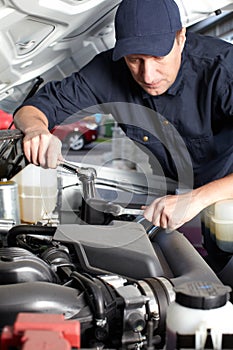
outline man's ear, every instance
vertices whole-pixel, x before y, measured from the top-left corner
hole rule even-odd
[[[184,26],[181,30],[177,31],[176,38],[178,45],[179,45],[182,47],[182,51],[184,46],[185,45],[186,37],[186,29]]]

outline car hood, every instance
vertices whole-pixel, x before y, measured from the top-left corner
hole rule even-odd
[[[115,38],[113,23],[116,10],[121,0],[33,0],[0,0],[0,35],[1,39],[0,56],[1,67],[0,72],[0,108],[11,113],[17,106],[25,98],[35,82],[39,84],[54,79],[60,79],[79,69],[98,53],[114,46]],[[213,15],[219,9],[226,11],[231,11],[233,6],[233,0],[176,0],[181,12],[182,21],[185,26],[190,26],[197,22]]]

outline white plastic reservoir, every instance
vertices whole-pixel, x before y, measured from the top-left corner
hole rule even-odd
[[[48,219],[51,215],[56,206],[57,198],[57,173],[56,169],[45,169],[41,167],[29,164],[19,173],[14,177],[14,181],[16,181],[18,185],[21,221],[27,223],[35,223],[44,219]]]
[[[233,323],[233,306],[229,300],[229,294],[232,288],[216,283],[197,281],[187,282],[175,288],[176,297],[175,301],[170,304],[167,311],[166,326],[166,350],[185,349],[196,349],[198,350],[211,348],[216,350],[225,349],[232,349]],[[224,343],[227,347],[221,347]]]
[[[216,242],[220,249],[227,252],[233,253],[233,199],[229,199],[227,200],[223,200],[215,203],[214,208],[214,213],[212,217],[212,221],[214,225],[215,236]]]

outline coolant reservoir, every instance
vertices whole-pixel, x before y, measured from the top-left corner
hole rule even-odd
[[[226,252],[228,252],[233,253],[233,199],[229,199],[227,200],[223,200],[215,203],[214,208],[214,212],[212,216],[212,221],[214,225],[215,229],[215,233],[216,243],[220,249]]]
[[[175,301],[170,304],[167,311],[166,328],[166,350],[185,349],[204,349],[208,348],[215,349],[231,349],[233,336],[233,305],[228,301],[231,288],[222,284],[195,281],[185,283],[175,288],[176,297]],[[222,343],[227,346],[222,348]]]
[[[216,240],[215,235],[215,226],[212,220],[214,213],[214,204],[213,204],[209,206],[202,211],[202,218],[201,216],[202,224],[202,229],[203,229],[205,234],[209,235],[213,240],[214,241]]]
[[[35,223],[42,220],[50,218],[54,209],[56,205],[57,197],[57,173],[56,169],[45,169],[35,165],[29,164],[20,172],[14,177],[14,181],[16,181],[18,185],[18,189],[19,197],[20,208],[21,222],[28,223]]]

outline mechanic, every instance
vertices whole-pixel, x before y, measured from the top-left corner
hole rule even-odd
[[[24,133],[24,151],[28,160],[43,167],[55,168],[62,158],[60,141],[48,130],[79,111],[103,104],[113,105],[113,109],[104,113],[111,112],[127,135],[151,153],[162,168],[164,175],[177,181],[181,172],[184,179],[193,179],[192,186],[188,192],[165,196],[156,199],[148,206],[144,208],[144,216],[155,225],[174,230],[193,218],[206,207],[220,200],[233,198],[233,134],[232,130],[233,102],[233,45],[222,40],[188,32],[182,25],[178,5],[172,0],[122,0],[115,16],[116,42],[115,47],[99,54],[79,71],[60,81],[53,81],[46,84],[32,97],[18,108],[14,116],[15,125]],[[116,107],[117,103],[127,103],[128,107],[133,106],[133,113],[127,113],[127,106],[121,114]],[[142,113],[142,107],[152,113]],[[97,108],[96,113],[102,113]]]

